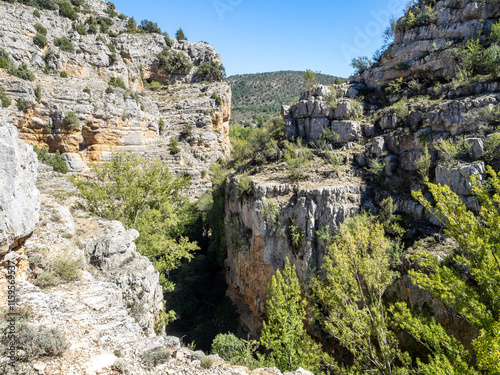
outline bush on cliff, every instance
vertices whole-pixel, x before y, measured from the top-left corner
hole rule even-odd
[[[225,69],[223,65],[215,61],[208,61],[203,63],[199,66],[196,74],[200,77],[202,81],[210,81],[208,82],[222,81],[225,77]]]

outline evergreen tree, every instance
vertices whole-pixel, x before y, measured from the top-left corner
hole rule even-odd
[[[306,319],[306,307],[307,303],[302,296],[300,284],[296,272],[295,266],[291,266],[287,257],[283,273],[277,270],[269,287],[268,296],[266,306],[268,314],[267,322],[264,322],[261,338],[261,343],[266,349],[271,350],[271,355],[277,367],[283,371],[295,371],[299,366],[319,374],[321,363],[326,357],[323,353],[320,345],[314,343],[305,330],[304,323]]]
[[[489,180],[485,183],[481,183],[477,175],[471,176],[473,193],[482,206],[477,215],[467,209],[459,196],[452,192],[449,187],[428,183],[427,185],[436,203],[432,204],[423,196],[422,192],[415,192],[414,196],[445,225],[445,233],[458,243],[458,248],[442,262],[437,256],[421,250],[414,258],[418,263],[419,269],[410,273],[413,282],[432,293],[435,297],[455,310],[461,318],[473,324],[481,333],[474,343],[477,356],[477,368],[490,374],[500,374],[500,324],[499,319],[500,299],[500,174],[488,166]],[[451,339],[443,334],[441,339],[432,336],[430,341],[436,342],[429,358],[429,366],[450,368],[449,374],[476,373],[474,369],[467,367],[469,356],[465,350],[444,350],[450,345],[445,342]],[[418,337],[420,322],[408,325],[411,315],[405,306],[398,306],[398,323],[408,332]]]
[[[388,310],[382,298],[386,290],[398,276],[390,267],[390,259],[388,253],[391,246],[390,241],[385,237],[383,226],[368,215],[360,215],[345,222],[340,229],[325,257],[324,265],[325,277],[317,277],[312,280],[311,290],[318,307],[315,314],[325,331],[334,338],[353,355],[353,364],[348,373],[361,373],[373,371],[379,374],[406,374],[405,366],[408,362],[408,356],[398,349],[398,340],[389,327]]]
[[[176,33],[176,38],[178,41],[185,40],[187,41],[188,40],[185,35],[182,29],[183,28],[179,28]]]

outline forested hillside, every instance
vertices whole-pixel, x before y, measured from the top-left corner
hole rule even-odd
[[[307,72],[299,71],[281,71],[274,72],[228,76],[227,81],[231,86],[233,95],[232,100],[232,123],[236,124],[240,124],[245,122],[262,123],[264,119],[280,112],[281,105],[287,105],[296,102],[305,86],[304,75]],[[340,78],[334,76],[322,74],[316,74],[319,84],[328,85],[341,82]]]

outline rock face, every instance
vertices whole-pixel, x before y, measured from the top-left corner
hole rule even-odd
[[[80,35],[74,28],[72,22],[55,11],[40,10],[40,18],[33,15],[33,8],[18,3],[0,2],[0,44],[17,66],[23,63],[34,73],[34,81],[21,80],[0,68],[0,87],[13,102],[9,107],[0,109],[0,113],[19,128],[20,138],[31,144],[48,147],[50,152],[60,151],[71,171],[79,172],[91,162],[108,157],[110,151],[127,150],[147,153],[152,148],[167,149],[168,141],[179,133],[187,123],[203,130],[204,153],[209,155],[206,160],[199,157],[200,151],[188,143],[181,147],[186,158],[191,160],[192,166],[186,166],[178,173],[191,173],[197,196],[210,187],[207,177],[201,178],[201,171],[209,169],[210,162],[229,155],[228,125],[230,116],[231,94],[229,86],[224,83],[192,85],[202,80],[195,72],[202,63],[210,61],[222,62],[213,46],[200,42],[177,41],[155,33],[127,33],[127,21],[116,16],[108,17],[108,2],[97,0],[90,3],[94,18],[103,17],[112,20],[110,37],[107,33]],[[192,67],[188,69],[178,69],[168,74],[159,66],[157,55],[167,47],[167,39],[171,44],[170,55],[181,54]],[[47,45],[41,48],[34,43],[35,24],[40,24],[47,29]],[[66,37],[71,43],[74,52],[65,51],[56,45],[60,37]],[[88,27],[89,14],[81,12],[75,23]],[[68,121],[68,114],[76,114],[77,121]],[[17,100],[26,104],[22,111],[17,104]],[[152,87],[153,91],[148,88],[151,81],[157,81]]]
[[[101,237],[93,238],[87,245],[86,251],[89,257],[89,263],[102,271],[107,278],[114,280],[121,290],[124,303],[134,309],[136,319],[145,334],[149,336],[154,335],[154,327],[160,312],[163,308],[163,290],[159,283],[159,274],[148,259],[137,252],[133,241],[140,235],[136,230],[126,230],[120,222],[111,222],[107,232]]]
[[[417,22],[408,21],[411,17],[404,17],[399,20],[396,27],[394,45],[385,52],[378,63],[361,74],[355,77],[355,81],[364,83],[369,86],[376,86],[383,85],[397,78],[412,79],[444,78],[453,77],[458,71],[455,54],[453,49],[464,40],[483,34],[487,35],[500,15],[500,10],[495,2],[486,2],[451,0],[444,0],[438,1],[424,0],[413,6],[408,10],[416,16],[422,15]]]
[[[18,137],[18,131],[14,126],[0,119],[0,256],[4,256],[8,251],[15,247],[34,231],[38,223],[39,211],[39,193],[36,187],[37,167],[38,163],[37,158],[31,147],[23,143]]]
[[[346,95],[347,85],[333,85],[338,93],[332,93],[328,87],[324,86],[319,86],[311,92],[307,90],[302,96],[300,101],[290,107],[283,107],[282,114],[285,121],[285,136],[289,139],[293,139],[299,137],[303,140],[310,143],[318,141],[328,135],[329,131],[333,132],[332,136],[336,142],[345,143],[361,140],[361,127],[358,121],[354,121],[359,115],[359,108],[357,112],[355,106],[360,104],[351,101],[346,98],[338,101],[332,106],[325,100],[328,95]]]
[[[361,181],[330,185],[324,184],[314,187],[266,182],[261,181],[258,175],[252,178],[252,196],[242,198],[237,186],[238,177],[233,177],[228,185],[225,220],[228,240],[228,257],[226,261],[228,294],[238,307],[242,321],[255,336],[261,331],[268,285],[276,269],[283,269],[286,257],[296,266],[300,280],[305,281],[310,273],[321,267],[326,242],[318,237],[318,231],[323,230],[327,235],[334,230],[347,218],[359,212],[366,190]]]
[[[430,1],[424,0],[410,8],[405,17],[398,21],[394,45],[382,55],[380,62],[341,85],[319,86],[305,92],[296,104],[282,107],[285,137],[290,140],[301,138],[315,158],[308,167],[312,172],[306,177],[318,179],[300,183],[308,188],[297,188],[295,183],[272,171],[265,185],[258,171],[268,166],[249,167],[243,171],[250,174],[253,191],[239,192],[237,175],[229,183],[226,210],[226,228],[228,235],[228,293],[242,313],[242,319],[254,334],[259,332],[261,321],[265,316],[264,301],[271,275],[282,266],[287,256],[296,267],[303,282],[309,269],[321,269],[324,250],[319,239],[325,233],[321,227],[327,225],[333,230],[362,205],[375,214],[383,200],[391,195],[400,213],[404,213],[416,220],[442,226],[441,222],[411,197],[411,191],[424,189],[424,175],[433,183],[448,185],[471,210],[479,210],[479,203],[472,193],[470,177],[477,174],[480,180],[485,179],[485,164],[500,166],[500,146],[497,116],[500,106],[499,84],[492,77],[475,77],[478,81],[444,83],[452,80],[457,72],[456,54],[453,50],[482,32],[486,38],[500,14],[498,3],[452,0]],[[394,287],[399,298],[419,306],[429,306],[431,296],[420,293],[405,275]],[[463,331],[468,338],[474,337],[475,332],[462,321],[454,321],[450,314],[438,311],[441,307],[435,304],[430,307],[451,332]],[[326,174],[318,167],[327,152],[346,160],[348,172],[341,179],[339,173],[330,171]],[[424,14],[413,24],[408,23],[410,12]],[[273,212],[272,224],[263,212]],[[451,145],[447,151],[441,142]],[[448,161],[450,149],[454,159]],[[321,236],[313,236],[319,230]]]

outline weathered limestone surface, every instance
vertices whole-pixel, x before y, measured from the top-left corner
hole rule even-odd
[[[14,126],[0,119],[0,256],[4,256],[10,250],[15,247],[35,230],[38,223],[39,207],[39,192],[36,187],[37,169],[38,162],[36,156],[31,147],[23,143],[18,137],[18,131]]]
[[[203,129],[203,152],[192,144],[180,148],[191,165],[176,169],[179,159],[167,158],[175,172],[191,174],[193,179],[192,195],[197,196],[210,187],[207,171],[211,162],[229,155],[228,125],[230,116],[231,94],[229,86],[225,83],[197,84],[201,79],[196,73],[201,63],[209,61],[221,62],[221,56],[207,43],[172,40],[171,53],[183,53],[192,64],[190,71],[175,71],[169,76],[158,66],[157,56],[166,46],[165,37],[159,34],[126,33],[126,21],[114,16],[110,29],[118,36],[112,37],[105,33],[81,35],[74,30],[72,21],[59,15],[56,11],[40,10],[40,18],[33,16],[33,8],[21,4],[2,1],[0,5],[0,45],[10,56],[16,66],[24,62],[35,75],[35,81],[29,82],[7,74],[5,70],[0,69],[0,87],[13,102],[8,108],[0,108],[0,114],[18,127],[21,140],[39,146],[47,146],[50,152],[61,151],[70,171],[80,172],[92,162],[108,158],[110,151],[125,150],[147,153],[151,150],[164,149],[169,154],[168,140],[181,132],[185,124],[189,123]],[[34,26],[38,22],[47,29],[47,47],[41,48],[32,42],[36,32]],[[108,6],[105,1],[95,0],[88,5],[97,12],[92,16],[110,17],[105,11]],[[68,37],[76,52],[65,52],[55,45],[55,38]],[[165,85],[159,92],[152,91],[142,84],[153,80]],[[64,119],[69,112],[76,114],[80,124],[69,124]],[[121,79],[126,89],[107,84],[112,78]],[[81,12],[75,24],[83,24],[89,15]],[[28,104],[28,108],[21,112],[16,104],[18,100]],[[162,118],[169,130],[165,132],[158,126]],[[39,85],[42,97],[37,100],[34,89]],[[212,97],[212,93],[221,100],[220,106]],[[61,78],[61,72],[67,73],[68,78]]]
[[[252,179],[253,194],[248,198],[238,199],[237,177],[233,177],[228,185],[225,222],[227,230],[228,246],[228,257],[226,261],[228,294],[238,307],[242,320],[254,335],[259,333],[265,313],[265,303],[268,285],[277,268],[282,270],[286,257],[296,266],[300,280],[305,281],[309,273],[321,267],[326,244],[316,236],[316,231],[326,227],[335,230],[345,219],[359,212],[366,190],[362,182],[318,186],[314,187],[297,186],[275,182],[263,182],[256,178]],[[300,240],[294,244],[292,239],[292,233],[299,233]]]
[[[500,15],[500,9],[496,3],[460,0],[443,0],[435,2],[423,0],[409,10],[418,15],[418,7],[422,13],[426,6],[432,5],[431,21],[417,26],[405,26],[400,18],[396,29],[394,45],[383,55],[379,63],[354,78],[354,82],[361,82],[371,86],[383,85],[397,78],[402,77],[406,79],[419,78],[445,78],[454,76],[458,71],[455,54],[453,48],[466,39],[474,37],[483,33],[487,35]]]

